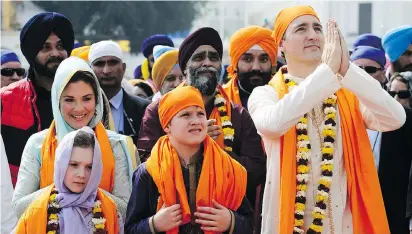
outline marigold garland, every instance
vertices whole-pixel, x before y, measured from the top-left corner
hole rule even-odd
[[[60,232],[59,225],[59,219],[58,214],[61,210],[61,209],[57,201],[56,202],[56,197],[58,193],[58,191],[54,188],[51,193],[49,200],[48,209],[47,208],[48,216],[48,221],[46,231],[47,234],[57,234]],[[96,198],[93,209],[92,210],[93,215],[92,219],[93,227],[93,234],[106,234],[107,232],[105,229],[105,224],[106,220],[103,215],[101,207],[101,202]]]
[[[321,170],[321,176],[319,180],[315,198],[316,203],[312,214],[313,221],[308,230],[307,233],[311,233],[318,234],[322,233],[323,223],[325,217],[327,205],[326,203],[329,198],[331,182],[332,181],[333,163],[334,145],[336,134],[336,108],[337,96],[333,94],[323,101],[323,111],[325,115],[325,120],[321,138],[321,151],[322,155]],[[294,214],[295,218],[294,225],[293,234],[304,234],[304,215],[306,207],[306,199],[307,183],[309,178],[308,174],[310,170],[309,163],[311,152],[311,146],[308,131],[308,116],[306,113],[299,121],[296,126],[297,140],[297,153],[296,157],[297,163],[297,182],[295,202],[295,209]],[[285,82],[289,92],[298,85],[296,81],[286,77]]]
[[[229,153],[233,151],[234,136],[235,132],[227,111],[226,104],[227,102],[225,98],[219,93],[217,93],[215,99],[214,104],[218,109],[222,126],[222,130],[224,135],[224,150]]]

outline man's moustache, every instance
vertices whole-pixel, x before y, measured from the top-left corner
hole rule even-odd
[[[48,65],[50,63],[61,63],[63,60],[63,58],[52,58],[48,60],[47,59],[46,65]]]
[[[270,79],[271,73],[272,72],[265,72],[261,71],[256,70],[252,71],[241,73],[237,76],[239,76],[239,79],[248,79],[254,76],[257,76],[261,78],[262,79]]]
[[[196,69],[195,73],[196,71],[196,75],[197,74],[205,72],[209,72],[218,73],[218,70],[217,69],[212,67],[208,68],[201,67],[201,68]]]

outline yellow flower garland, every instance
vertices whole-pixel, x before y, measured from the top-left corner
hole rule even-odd
[[[56,202],[56,197],[58,193],[58,191],[54,188],[51,193],[50,198],[49,196],[48,213],[48,219],[47,226],[46,230],[47,234],[55,234],[59,233],[59,219],[58,214],[61,210],[61,209],[57,201]],[[92,219],[93,227],[93,233],[106,233],[105,226],[106,219],[103,216],[100,199],[98,201],[96,196],[96,202],[95,200],[94,206],[92,210],[93,215]]]
[[[217,93],[215,99],[214,104],[216,108],[217,106],[220,115],[220,119],[222,124],[222,129],[224,136],[224,150],[229,153],[233,151],[234,136],[235,132],[229,116],[227,115],[226,100],[220,93]]]
[[[334,144],[336,135],[336,105],[337,99],[336,95],[332,95],[323,101],[324,115],[325,113],[326,118],[322,132],[321,152],[322,153],[321,176],[315,198],[316,202],[314,211],[312,213],[313,220],[307,233],[321,234],[327,206],[326,203],[329,197],[331,183],[332,179],[333,165]],[[296,126],[297,136],[297,182],[295,202],[295,217],[293,234],[304,234],[304,214],[306,206],[306,195],[308,178],[309,178],[308,172],[310,171],[309,162],[311,150],[310,141],[308,134],[308,120],[306,113],[299,121]],[[290,93],[298,84],[293,80],[286,77],[285,82]]]

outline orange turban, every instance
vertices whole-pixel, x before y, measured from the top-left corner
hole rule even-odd
[[[163,130],[174,116],[180,111],[190,106],[198,106],[205,110],[203,100],[200,92],[195,88],[191,86],[186,86],[182,87],[178,87],[167,93],[161,98],[158,109],[159,117]]]
[[[248,50],[255,45],[259,45],[269,56],[271,60],[272,65],[276,64],[278,46],[275,42],[275,40],[271,37],[272,31],[269,29],[258,26],[248,26],[250,27],[243,28],[237,31],[230,39],[229,48],[228,52],[231,60],[231,63],[227,70],[230,76],[234,76],[237,66],[237,64],[242,54]]]
[[[165,78],[172,69],[178,62],[178,51],[176,48],[175,50],[171,50],[164,53],[158,58],[157,59],[154,64],[152,70],[152,78],[157,89],[160,90]]]
[[[87,63],[88,61],[88,56],[90,48],[90,46],[83,46],[72,50],[71,56],[75,56],[80,58],[86,61]]]
[[[282,39],[285,32],[292,21],[301,16],[306,15],[311,15],[319,19],[319,18],[314,10],[311,6],[295,6],[293,7],[285,8],[278,14],[274,24],[274,29],[272,35],[275,41],[276,45],[280,45],[279,44]]]

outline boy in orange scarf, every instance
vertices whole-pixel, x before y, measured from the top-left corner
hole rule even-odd
[[[273,35],[276,43],[285,55],[288,66],[281,69],[266,86],[255,88],[249,99],[249,111],[263,140],[268,157],[268,170],[263,202],[262,225],[262,233],[309,233],[364,234],[368,233],[381,234],[390,234],[376,170],[366,128],[381,131],[389,131],[397,129],[405,123],[405,112],[401,105],[382,89],[379,83],[366,72],[349,62],[349,54],[343,37],[334,21],[330,20],[324,30],[312,6],[295,6],[281,11],[276,19]]]
[[[247,175],[245,168],[227,154],[207,133],[207,124],[206,113],[201,94],[196,88],[188,86],[175,88],[161,98],[158,110],[161,124],[167,135],[160,138],[154,147],[148,160],[139,166],[134,174],[132,195],[128,205],[126,221],[126,233],[152,233],[165,232],[169,234],[176,233],[220,233],[224,232],[235,233],[251,233],[251,216],[253,212],[245,196],[246,191]]]

